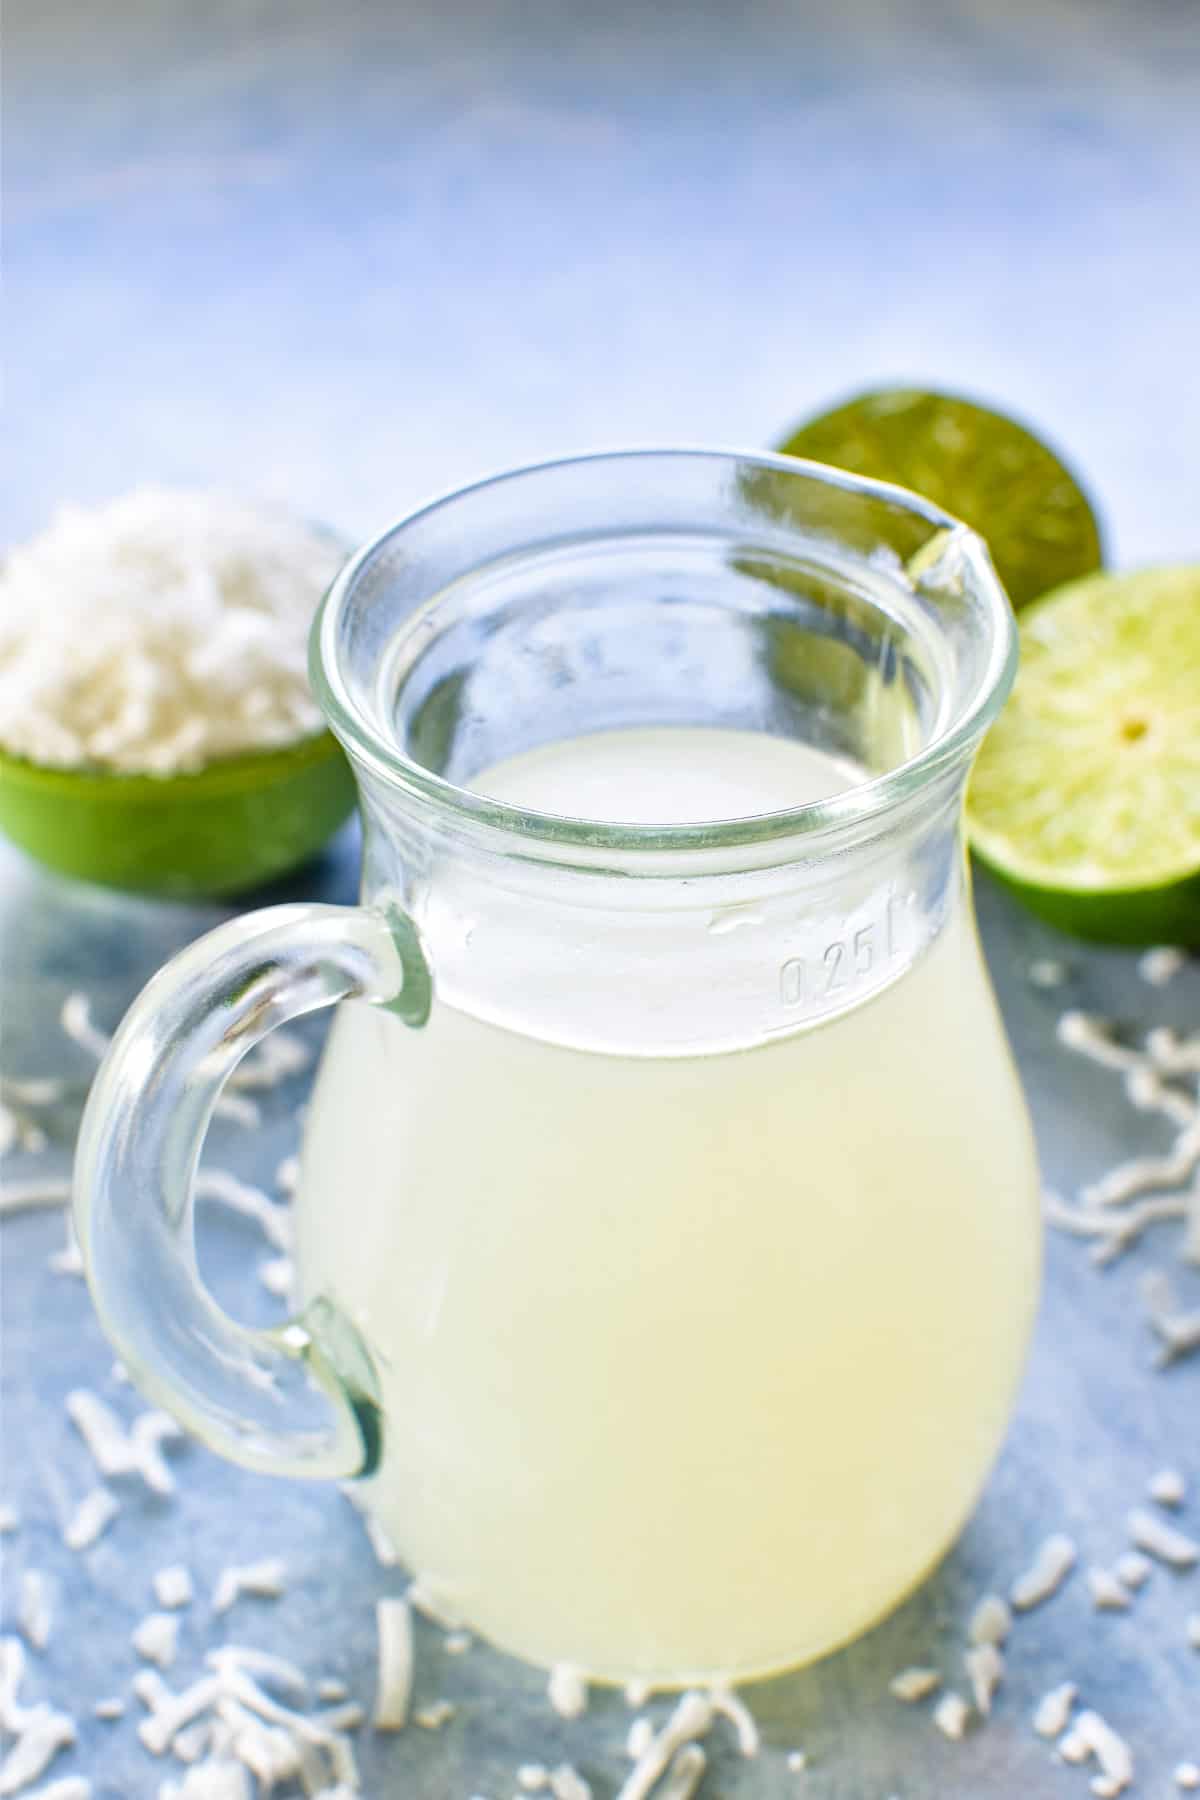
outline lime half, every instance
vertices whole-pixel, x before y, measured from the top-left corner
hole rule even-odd
[[[783,453],[831,464],[857,474],[896,483],[932,500],[985,537],[1001,581],[1018,609],[1049,589],[1097,570],[1103,563],[1101,537],[1093,509],[1078,482],[1056,454],[1024,427],[1001,414],[955,395],[897,388],[865,393],[801,426],[779,446]]]
[[[1129,943],[1200,943],[1200,565],[1146,569],[1122,575],[1100,575],[1059,588],[1023,612],[1020,622],[1022,661],[1013,694],[983,746],[968,789],[968,826],[974,851],[1042,916],[1078,935]]]

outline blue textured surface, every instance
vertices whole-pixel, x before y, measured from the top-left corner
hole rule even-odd
[[[59,499],[100,497],[148,477],[258,488],[352,532],[372,530],[432,491],[519,460],[627,441],[766,442],[802,413],[860,382],[909,375],[993,395],[1055,434],[1104,499],[1118,559],[1194,554],[1200,255],[1193,223],[1200,155],[1200,21],[1192,4],[919,5],[916,0],[845,0],[834,11],[758,0],[746,7],[535,4],[116,4],[107,9],[25,0],[8,18],[9,410],[20,446],[4,522],[9,537],[40,526]],[[928,1659],[961,1680],[962,1622],[977,1594],[1012,1577],[1047,1530],[1072,1530],[1088,1559],[1110,1560],[1151,1469],[1175,1460],[1200,1484],[1200,1361],[1156,1377],[1134,1290],[1141,1270],[1175,1261],[1167,1229],[1103,1277],[1073,1241],[1053,1239],[1039,1340],[1011,1441],[974,1524],[946,1567],[888,1623],[821,1667],[755,1691],[769,1752],[751,1765],[720,1748],[705,1794],[847,1800],[1086,1795],[1086,1772],[1053,1766],[1028,1724],[1035,1698],[1068,1675],[1135,1743],[1144,1795],[1166,1795],[1175,1761],[1200,1757],[1200,1659],[1184,1645],[1183,1617],[1200,1609],[1200,1577],[1157,1573],[1129,1616],[1094,1615],[1081,1581],[1019,1627],[994,1720],[957,1746],[882,1691],[895,1668]],[[222,1564],[281,1550],[294,1573],[283,1602],[242,1602],[228,1628],[371,1692],[372,1600],[380,1579],[353,1514],[336,1493],[251,1479],[188,1447],[172,1504],[127,1495],[112,1531],[81,1559],[61,1549],[59,1531],[90,1474],[60,1401],[80,1381],[127,1408],[80,1284],[46,1269],[62,1227],[46,1215],[4,1223],[4,1490],[25,1521],[6,1545],[5,1625],[23,1566],[45,1569],[59,1590],[59,1626],[28,1687],[79,1711],[131,1679],[130,1630],[149,1606],[151,1570],[182,1557],[198,1579],[173,1680],[191,1675],[209,1638],[208,1594]],[[1159,996],[1138,982],[1131,957],[1066,946],[985,891],[985,934],[1053,1183],[1066,1189],[1163,1134],[1121,1100],[1115,1082],[1054,1045],[1057,1010],[1076,1003],[1131,1022],[1196,1023],[1200,1001],[1196,967]],[[161,957],[221,915],[119,902],[53,882],[0,851],[0,986],[7,1071],[88,1075],[55,1023],[64,992],[85,986],[108,1025]],[[445,1731],[363,1742],[366,1794],[507,1800],[519,1761],[572,1759],[607,1800],[621,1777],[625,1708],[609,1697],[571,1727],[552,1717],[538,1675],[482,1650],[454,1659],[423,1629],[418,1694],[461,1704]],[[98,1800],[150,1797],[165,1772],[139,1749],[131,1723],[84,1726],[81,1746],[55,1766],[92,1775]],[[225,1296],[262,1313],[254,1235],[232,1226],[211,1232],[206,1254]],[[229,1130],[212,1154],[263,1180],[292,1141],[283,1094],[259,1138]],[[302,890],[350,898],[355,848],[350,838]],[[1031,958],[1065,956],[1071,983],[1052,995],[1029,986]],[[56,1118],[54,1166],[65,1167],[75,1107]],[[783,1753],[801,1742],[813,1761],[805,1778],[787,1772]]]

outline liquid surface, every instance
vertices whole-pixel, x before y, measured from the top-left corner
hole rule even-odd
[[[793,741],[734,729],[657,727],[593,733],[511,757],[475,778],[470,785],[478,792],[516,806],[605,822],[677,824],[746,817],[790,809],[834,796],[867,778],[852,764]]]
[[[1035,1173],[1026,1119],[969,920],[962,906],[930,950],[882,995],[822,1026],[732,1053],[669,1057],[602,1054],[541,1041],[437,1002],[424,1030],[356,1002],[339,1011],[310,1113],[298,1206],[299,1253],[306,1290],[331,1292],[363,1330],[379,1368],[386,1417],[384,1463],[367,1496],[410,1566],[442,1584],[466,1619],[497,1642],[538,1662],[567,1660],[604,1677],[746,1675],[812,1658],[853,1635],[900,1598],[947,1548],[970,1510],[1003,1433],[1030,1327],[1039,1271]],[[765,811],[846,776],[843,766],[778,740],[691,731],[607,734],[513,760],[477,783],[520,804],[629,819],[644,801],[656,818],[692,816],[702,792]]]

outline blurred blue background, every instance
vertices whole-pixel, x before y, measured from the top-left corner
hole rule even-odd
[[[1118,560],[1194,553],[1200,268],[1200,9],[1190,0],[758,0],[650,5],[623,0],[148,0],[15,0],[7,16],[7,241],[10,434],[20,445],[2,528],[9,539],[38,527],[61,498],[96,498],[148,478],[235,485],[279,497],[358,534],[376,529],[429,493],[508,464],[584,448],[656,441],[762,444],[804,413],[866,381],[904,377],[992,396],[1057,438],[1105,502]]]

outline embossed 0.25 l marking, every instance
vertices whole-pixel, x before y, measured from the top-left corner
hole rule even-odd
[[[827,942],[817,951],[790,958],[782,964],[780,971],[780,1001],[786,1007],[816,1005],[850,991],[894,960],[899,951],[897,924],[897,903],[894,895],[889,892],[879,919],[871,921]]]

